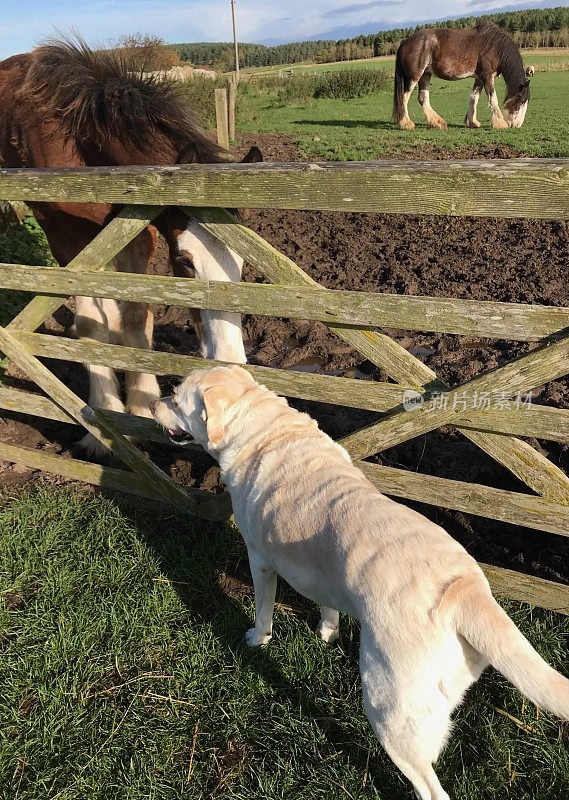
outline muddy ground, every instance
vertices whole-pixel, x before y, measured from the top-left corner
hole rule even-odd
[[[329,288],[568,306],[569,224],[555,221],[467,219],[279,211],[249,211],[246,222],[264,238],[294,260],[315,279]],[[382,381],[388,377],[319,323],[248,316],[243,321],[250,363]],[[553,580],[569,581],[566,538],[424,505],[413,505],[448,530],[478,559]],[[386,451],[375,461],[420,472],[514,490],[525,490],[515,478],[454,430],[446,428]],[[465,381],[528,349],[524,344],[444,335],[388,330],[397,341],[435,370],[451,386]],[[1,441],[66,454],[77,439],[77,430],[69,426],[6,413],[0,420]],[[218,468],[205,456],[179,456],[176,450],[151,445],[150,455],[184,484],[220,491]],[[196,352],[196,340],[186,311],[171,307],[157,307],[155,337],[157,349],[173,352]],[[294,405],[314,415],[326,431],[337,438],[378,418],[374,413],[294,400]],[[256,140],[264,150],[265,160],[297,160],[296,145],[277,136],[243,137],[242,150]],[[536,389],[532,402],[569,409],[569,384],[563,379]],[[51,362],[54,372],[86,399],[87,383],[83,369],[77,365]],[[0,466],[0,485],[20,485],[38,476],[22,467]],[[531,442],[569,473],[569,447],[554,443]],[[66,332],[71,324],[71,313],[64,309],[46,326],[53,331]],[[167,270],[165,247],[160,247],[154,268],[160,274]],[[513,153],[497,151],[463,154],[469,157],[510,157]],[[13,369],[6,378],[16,386],[26,385]],[[262,280],[252,269],[246,268],[246,280]],[[172,383],[165,378],[164,389]]]

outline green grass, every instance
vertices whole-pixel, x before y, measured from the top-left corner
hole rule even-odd
[[[367,97],[347,101],[321,100],[296,106],[280,105],[271,93],[255,93],[252,87],[245,87],[241,94],[238,111],[238,131],[280,133],[291,136],[298,141],[303,157],[327,160],[365,160],[386,157],[428,158],[433,151],[448,151],[450,157],[469,156],[497,147],[506,147],[524,155],[540,157],[569,157],[569,131],[566,107],[569,94],[569,72],[538,72],[532,80],[532,95],[524,125],[521,129],[494,130],[489,127],[490,112],[484,95],[479,102],[479,118],[483,127],[477,130],[466,129],[463,125],[471,81],[444,82],[434,78],[431,89],[431,104],[449,123],[449,130],[431,130],[425,124],[415,93],[410,104],[410,114],[418,126],[414,132],[399,131],[391,122],[392,91],[383,91]],[[500,80],[499,97],[505,94]]]
[[[317,619],[316,609],[281,584],[274,642],[263,651],[245,651],[241,639],[253,616],[252,598],[221,592],[218,575],[246,562],[243,543],[233,527],[198,524],[171,511],[154,510],[64,488],[41,486],[0,498],[0,762],[0,796],[5,800],[166,800],[214,798],[301,800],[364,799],[411,800],[413,793],[391,765],[374,738],[362,710],[357,670],[358,626],[344,618],[342,646],[327,647],[311,633]],[[560,724],[537,710],[495,673],[484,675],[459,712],[452,740],[437,769],[453,800],[563,800],[569,792],[569,758]],[[558,667],[567,669],[568,618],[511,605],[510,610],[540,652]],[[493,709],[515,716],[519,724]]]
[[[241,70],[241,74],[256,76],[277,76],[282,71],[292,71],[293,75],[314,74],[320,74],[331,71],[335,72],[358,68],[381,69],[394,70],[395,62],[395,56],[382,56],[382,57],[349,61],[332,62],[320,64],[308,63],[301,63],[289,65],[278,65],[267,67],[246,68]]]
[[[7,263],[43,266],[55,266],[55,262],[52,256],[44,233],[32,215],[26,217],[22,225],[15,227],[8,233],[0,235],[0,263]],[[4,326],[10,322],[29,301],[31,297],[29,293],[0,290],[0,325]],[[3,358],[0,351],[0,379],[5,369],[8,360]]]

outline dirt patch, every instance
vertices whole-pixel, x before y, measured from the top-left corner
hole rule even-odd
[[[449,150],[437,143],[418,140],[414,142],[410,141],[404,151],[399,144],[393,146],[392,150],[388,143],[382,150],[378,158],[402,159],[411,160],[446,160],[450,158],[457,159],[504,159],[521,157],[525,154],[507,145],[501,144],[464,144],[449,152]]]
[[[264,238],[294,260],[315,279],[329,288],[569,306],[567,267],[569,260],[569,224],[555,221],[473,219],[253,210],[247,214],[247,223]],[[251,363],[374,380],[388,378],[319,323],[248,316],[244,320],[247,353]],[[438,508],[415,504],[423,513],[445,527],[479,559],[553,580],[569,580],[566,545],[563,538]],[[382,463],[439,476],[485,484],[515,491],[525,488],[504,469],[452,429],[444,429],[393,448],[376,459]],[[388,330],[399,343],[431,367],[446,382],[453,386],[529,349],[528,344]],[[6,413],[0,428],[2,441],[69,455],[69,447],[77,441],[76,428]],[[174,450],[153,446],[147,448],[153,459],[185,485],[220,491],[219,470],[207,456],[180,455]],[[196,352],[196,337],[186,311],[172,307],[156,308],[156,348],[171,352]],[[294,400],[292,404],[314,415],[327,432],[338,438],[379,418],[374,413]],[[240,153],[256,142],[268,160],[283,161],[299,159],[295,143],[272,135],[250,135],[240,140]],[[568,381],[555,381],[535,391],[533,401],[569,409]],[[84,370],[73,364],[50,362],[54,372],[84,398],[88,394]],[[555,443],[531,442],[569,473],[569,448]],[[34,478],[35,473],[22,467],[0,467],[0,485],[15,485]],[[55,333],[69,330],[72,315],[64,310],[46,326]],[[167,272],[167,251],[161,246],[153,269],[160,274]],[[493,153],[464,153],[459,155],[505,157],[516,154],[493,148]],[[237,591],[230,578],[220,576],[228,592]],[[244,276],[252,282],[262,279],[249,267]],[[10,380],[17,385],[26,384],[22,377],[11,371]],[[421,157],[434,158],[442,154],[422,151]],[[163,388],[168,389],[172,382],[165,378]]]

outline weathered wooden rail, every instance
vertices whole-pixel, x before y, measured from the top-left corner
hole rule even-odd
[[[0,263],[0,289],[26,291],[37,295],[0,333],[0,349],[34,380],[47,397],[0,385],[0,408],[81,425],[107,444],[132,471],[114,469],[0,444],[0,458],[100,485],[164,500],[209,519],[222,519],[231,512],[227,497],[182,489],[147,459],[126,436],[164,442],[162,431],[150,420],[93,409],[80,400],[37,359],[47,357],[165,375],[183,375],[210,362],[189,354],[167,354],[37,333],[37,329],[72,294],[318,320],[387,373],[393,382],[368,381],[249,366],[254,377],[284,395],[382,412],[380,421],[341,440],[370,480],[388,494],[527,526],[536,531],[569,536],[569,477],[525,439],[534,438],[569,443],[569,410],[517,403],[516,396],[569,373],[569,308],[329,290],[320,286],[297,265],[243,225],[224,207],[251,207],[569,219],[569,159],[480,162],[381,162],[366,164],[219,165],[142,168],[133,167],[61,170],[0,170],[0,197],[25,202],[113,202],[127,205],[65,270]],[[168,205],[177,204],[259,270],[271,284],[232,284],[121,274],[107,271],[112,258]],[[365,459],[399,443],[450,424],[524,482],[533,493],[513,492],[371,464]],[[459,386],[447,388],[434,372],[380,329],[397,328],[537,343],[529,352]],[[505,595],[569,613],[569,587],[484,564],[494,588]]]

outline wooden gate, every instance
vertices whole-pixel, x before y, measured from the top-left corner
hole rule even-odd
[[[299,267],[242,224],[222,207],[295,208],[319,210],[569,219],[569,160],[533,160],[480,162],[379,162],[371,164],[212,165],[147,168],[126,167],[73,170],[0,170],[0,197],[25,201],[129,203],[65,270],[0,264],[0,288],[34,292],[38,294],[0,333],[0,349],[46,392],[47,398],[0,386],[0,407],[80,424],[111,448],[132,471],[116,470],[0,444],[0,458],[102,485],[172,502],[187,511],[214,520],[230,514],[229,498],[181,488],[151,462],[124,434],[159,440],[163,437],[153,421],[90,408],[57,379],[37,358],[46,357],[182,377],[194,368],[214,363],[193,356],[168,354],[35,333],[38,327],[72,294],[321,321],[364,356],[387,373],[393,382],[374,382],[248,366],[252,374],[271,389],[288,396],[383,412],[379,421],[340,440],[367,477],[384,493],[516,524],[564,536],[569,535],[569,477],[526,440],[529,436],[569,443],[569,411],[523,403],[523,396],[534,388],[569,373],[569,308],[329,290],[322,288]],[[177,204],[262,273],[271,284],[229,284],[107,272],[111,259],[168,205]],[[533,493],[511,492],[369,463],[365,459],[400,443],[450,424],[522,481]],[[458,386],[448,387],[427,366],[379,329],[387,327],[533,342],[531,351]],[[566,586],[483,564],[496,592],[569,614],[569,590]]]

